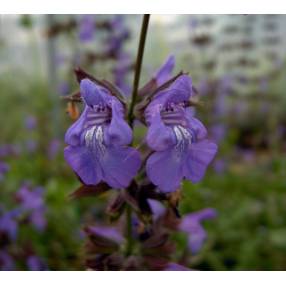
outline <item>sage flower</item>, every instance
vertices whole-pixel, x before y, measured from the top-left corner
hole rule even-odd
[[[155,151],[148,159],[146,167],[147,174],[152,183],[156,185],[162,192],[171,192],[180,187],[181,180],[185,178],[195,183],[200,181],[203,177],[207,167],[214,157],[217,151],[217,145],[211,141],[207,139],[207,131],[203,124],[193,116],[193,112],[188,103],[192,95],[193,88],[191,79],[188,75],[183,75],[178,78],[167,88],[157,93],[145,111],[145,117],[148,127],[147,138],[147,143],[151,149]]]
[[[65,136],[65,141],[69,146],[65,148],[64,152],[65,158],[75,172],[86,185],[97,185],[102,180],[114,188],[124,188],[128,186],[140,167],[141,162],[139,152],[133,148],[126,146],[132,141],[132,131],[128,124],[124,121],[124,108],[120,101],[115,97],[106,89],[94,83],[88,79],[83,79],[80,84],[80,92],[85,104],[84,110],[79,118],[68,130]]]

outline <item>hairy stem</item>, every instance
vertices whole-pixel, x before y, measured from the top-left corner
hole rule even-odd
[[[148,27],[150,16],[149,14],[145,14],[143,18],[141,30],[139,43],[136,62],[135,68],[135,72],[133,86],[132,96],[128,114],[128,120],[129,124],[133,129],[134,116],[133,111],[134,113],[134,108],[137,100],[138,90],[140,80],[141,70],[146,39]],[[127,240],[126,251],[126,256],[128,256],[132,254],[133,248],[134,242],[133,244],[132,231],[132,210],[130,206],[128,205],[126,209],[126,236]]]
[[[134,113],[134,108],[137,100],[138,90],[141,72],[142,63],[143,59],[145,44],[150,16],[149,14],[145,14],[143,18],[143,20],[141,28],[140,39],[138,49],[136,62],[135,69],[135,74],[133,84],[133,88],[131,101],[128,116],[128,120],[131,127],[133,126],[134,116],[133,111]]]

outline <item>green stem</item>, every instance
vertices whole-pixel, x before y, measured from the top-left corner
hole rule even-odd
[[[149,14],[145,14],[143,18],[142,26],[141,28],[140,39],[138,49],[136,62],[135,69],[135,74],[133,84],[133,89],[131,101],[128,116],[128,120],[131,127],[133,126],[134,116],[133,111],[134,113],[134,108],[137,100],[138,90],[141,72],[144,50],[145,46],[145,42],[147,34],[148,27],[150,16]]]
[[[134,108],[137,100],[138,90],[140,80],[141,70],[144,52],[145,44],[150,16],[149,14],[145,14],[143,18],[141,30],[139,43],[136,62],[135,69],[135,73],[133,85],[133,89],[131,101],[128,114],[128,120],[129,124],[133,129],[134,116],[133,111],[134,113]],[[128,256],[132,254],[133,248],[134,242],[133,244],[132,231],[132,210],[131,206],[128,205],[126,209],[126,236],[127,240],[126,251],[126,256]]]

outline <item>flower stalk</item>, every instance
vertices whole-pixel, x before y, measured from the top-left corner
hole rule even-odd
[[[150,14],[145,14],[143,18],[141,30],[139,43],[136,62],[135,68],[135,72],[133,84],[133,88],[131,101],[129,109],[128,117],[128,121],[131,127],[133,127],[134,116],[133,111],[134,113],[134,108],[137,100],[138,90],[140,80],[141,70],[144,52],[146,36],[147,36],[148,25],[149,25]]]
[[[144,14],[141,29],[140,38],[138,48],[136,63],[135,67],[135,71],[131,101],[129,109],[128,118],[129,125],[130,125],[133,130],[134,113],[133,115],[135,105],[137,100],[138,90],[140,80],[141,70],[144,52],[147,33],[149,23],[150,15],[151,14]],[[130,206],[127,206],[126,213],[126,233],[127,237],[126,256],[129,256],[132,252],[133,248],[132,227],[132,210]]]

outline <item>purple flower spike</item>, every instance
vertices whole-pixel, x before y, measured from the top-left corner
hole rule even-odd
[[[94,15],[89,15],[83,15],[81,19],[80,18],[79,29],[79,37],[80,41],[85,42],[91,41],[93,38],[94,32],[95,30]]]
[[[15,241],[17,237],[18,230],[18,226],[17,217],[19,216],[20,212],[20,210],[18,209],[14,209],[16,210],[9,211],[0,216],[0,233],[3,233],[7,235],[10,240]]]
[[[207,167],[214,157],[217,151],[217,145],[206,139],[207,135],[207,131],[201,122],[193,117],[193,113],[191,109],[188,105],[189,100],[192,95],[192,83],[191,78],[186,75],[182,75],[168,88],[159,92],[145,110],[145,115],[146,121],[149,127],[147,135],[147,142],[150,148],[155,151],[148,159],[146,168],[148,177],[161,191],[170,192],[174,191],[179,187],[183,178],[190,180],[194,183],[199,182],[203,177]]]
[[[160,86],[171,78],[171,75],[175,65],[175,58],[172,54],[171,56],[169,56],[165,62],[159,69],[155,74],[154,77],[156,80],[158,86]]]
[[[37,126],[37,119],[33,116],[29,115],[31,116],[26,117],[25,120],[25,128],[29,130],[34,130]]]
[[[189,214],[183,217],[183,218],[179,226],[179,229],[184,232],[188,234],[188,247],[191,251],[191,252],[195,254],[199,252],[199,251],[202,247],[207,237],[207,233],[206,232],[201,224],[202,220],[212,219],[216,218],[217,214],[216,210],[211,208],[207,208],[200,211]]]
[[[80,84],[81,95],[85,103],[85,108],[80,117],[68,130],[65,136],[65,141],[69,146],[65,148],[64,154],[66,160],[85,184],[90,185],[95,185],[102,181],[107,183],[114,188],[124,188],[128,186],[140,167],[141,162],[139,152],[133,148],[125,146],[131,142],[132,138],[132,130],[124,120],[124,108],[117,98],[111,95],[107,89],[97,85],[88,79],[83,79]]]

